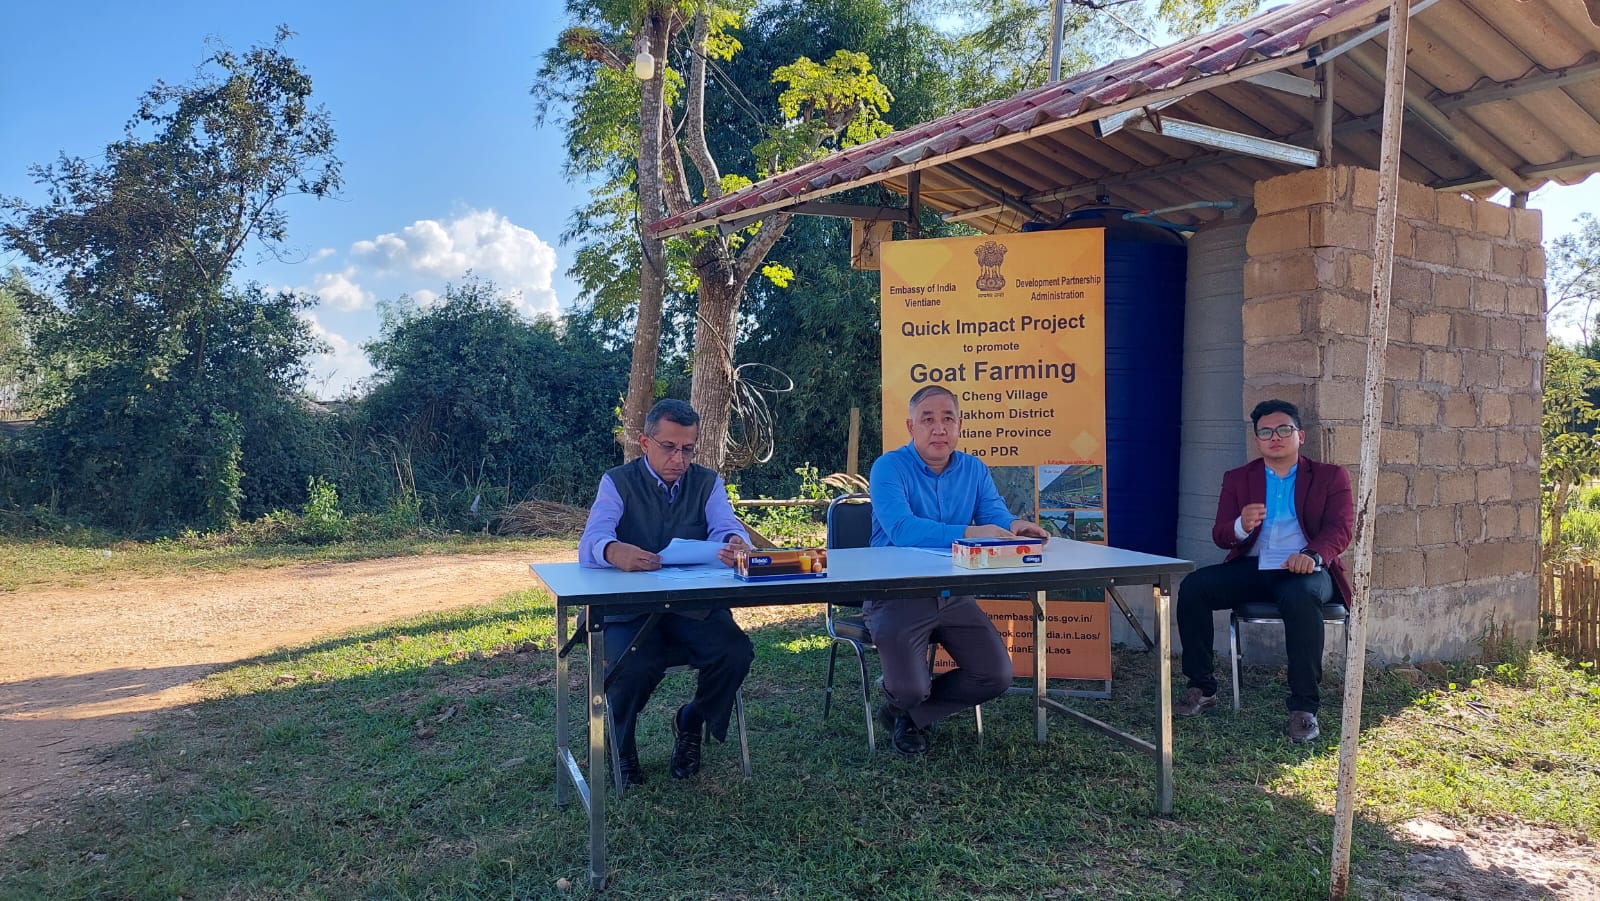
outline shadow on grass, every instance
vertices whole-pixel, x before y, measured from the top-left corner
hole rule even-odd
[[[735,745],[710,745],[701,777],[688,783],[668,779],[669,712],[691,689],[690,676],[672,676],[640,724],[640,750],[650,782],[609,807],[612,880],[606,898],[1312,898],[1326,896],[1332,818],[1301,797],[1270,787],[1285,771],[1336,748],[1336,735],[1308,747],[1281,738],[1281,690],[1254,672],[1244,711],[1182,722],[1176,731],[1176,811],[1171,819],[1154,816],[1153,765],[1145,756],[1058,718],[1044,747],[1035,742],[1028,699],[1010,696],[985,707],[986,733],[980,741],[966,717],[942,725],[932,754],[918,760],[865,752],[860,712],[845,704],[825,723],[819,718],[827,647],[817,618],[787,618],[753,630],[759,656],[747,690],[754,779],[742,778]],[[63,828],[38,828],[0,848],[0,894],[10,897],[586,898],[586,824],[580,809],[555,806],[550,604],[530,591],[497,604],[358,633],[232,667],[207,684],[220,697],[194,706],[117,754],[146,777],[141,793],[83,801]],[[1143,653],[1119,652],[1112,700],[1074,702],[1091,715],[1153,737],[1155,660]],[[1362,898],[1397,895],[1412,846],[1374,822],[1357,826],[1356,886]],[[1365,718],[1375,722],[1407,706],[1409,693],[1390,685],[1369,694]],[[581,741],[581,702],[572,715]],[[847,668],[839,687],[856,689]]]

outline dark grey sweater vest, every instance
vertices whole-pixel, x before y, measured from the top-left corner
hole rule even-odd
[[[675,538],[702,540],[708,539],[708,525],[705,508],[716,480],[715,471],[693,463],[679,480],[677,497],[672,504],[641,456],[633,461],[611,469],[607,473],[623,502],[623,513],[616,527],[616,539],[656,554]],[[633,615],[607,616],[607,622],[621,622],[633,619]],[[708,611],[696,611],[680,614],[695,619],[703,619]]]
[[[676,500],[669,505],[666,494],[646,465],[642,456],[629,463],[611,469],[607,473],[623,501],[623,514],[615,530],[619,540],[653,553],[659,552],[675,538],[704,540],[709,536],[705,507],[716,478],[714,471],[693,463],[680,479]]]

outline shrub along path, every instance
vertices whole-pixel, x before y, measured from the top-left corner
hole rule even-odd
[[[351,629],[424,613],[479,604],[532,585],[527,563],[576,558],[570,543],[547,550],[405,557],[104,581],[81,588],[28,588],[0,595],[0,763],[0,842],[52,818],[64,800],[114,789],[129,777],[108,760],[106,750],[140,733],[154,711],[183,706],[199,699],[193,681],[226,666],[281,647],[303,644]]]

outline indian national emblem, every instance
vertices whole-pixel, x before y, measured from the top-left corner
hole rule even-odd
[[[986,241],[975,248],[974,252],[982,271],[976,281],[977,290],[984,292],[1002,291],[1006,285],[1006,280],[999,270],[1009,249],[1004,245],[994,241]]]

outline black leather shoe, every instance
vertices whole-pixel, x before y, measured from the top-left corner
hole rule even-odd
[[[670,764],[671,776],[676,779],[686,779],[694,776],[700,771],[702,743],[700,724],[688,729],[683,722],[685,708],[680,708],[673,718],[675,742]]]
[[[929,749],[929,743],[925,732],[918,728],[907,714],[901,712],[894,720],[892,728],[892,742],[895,749],[901,754],[914,756],[926,753]]]
[[[620,753],[620,764],[623,781],[629,786],[642,785],[647,781],[636,751]]]

